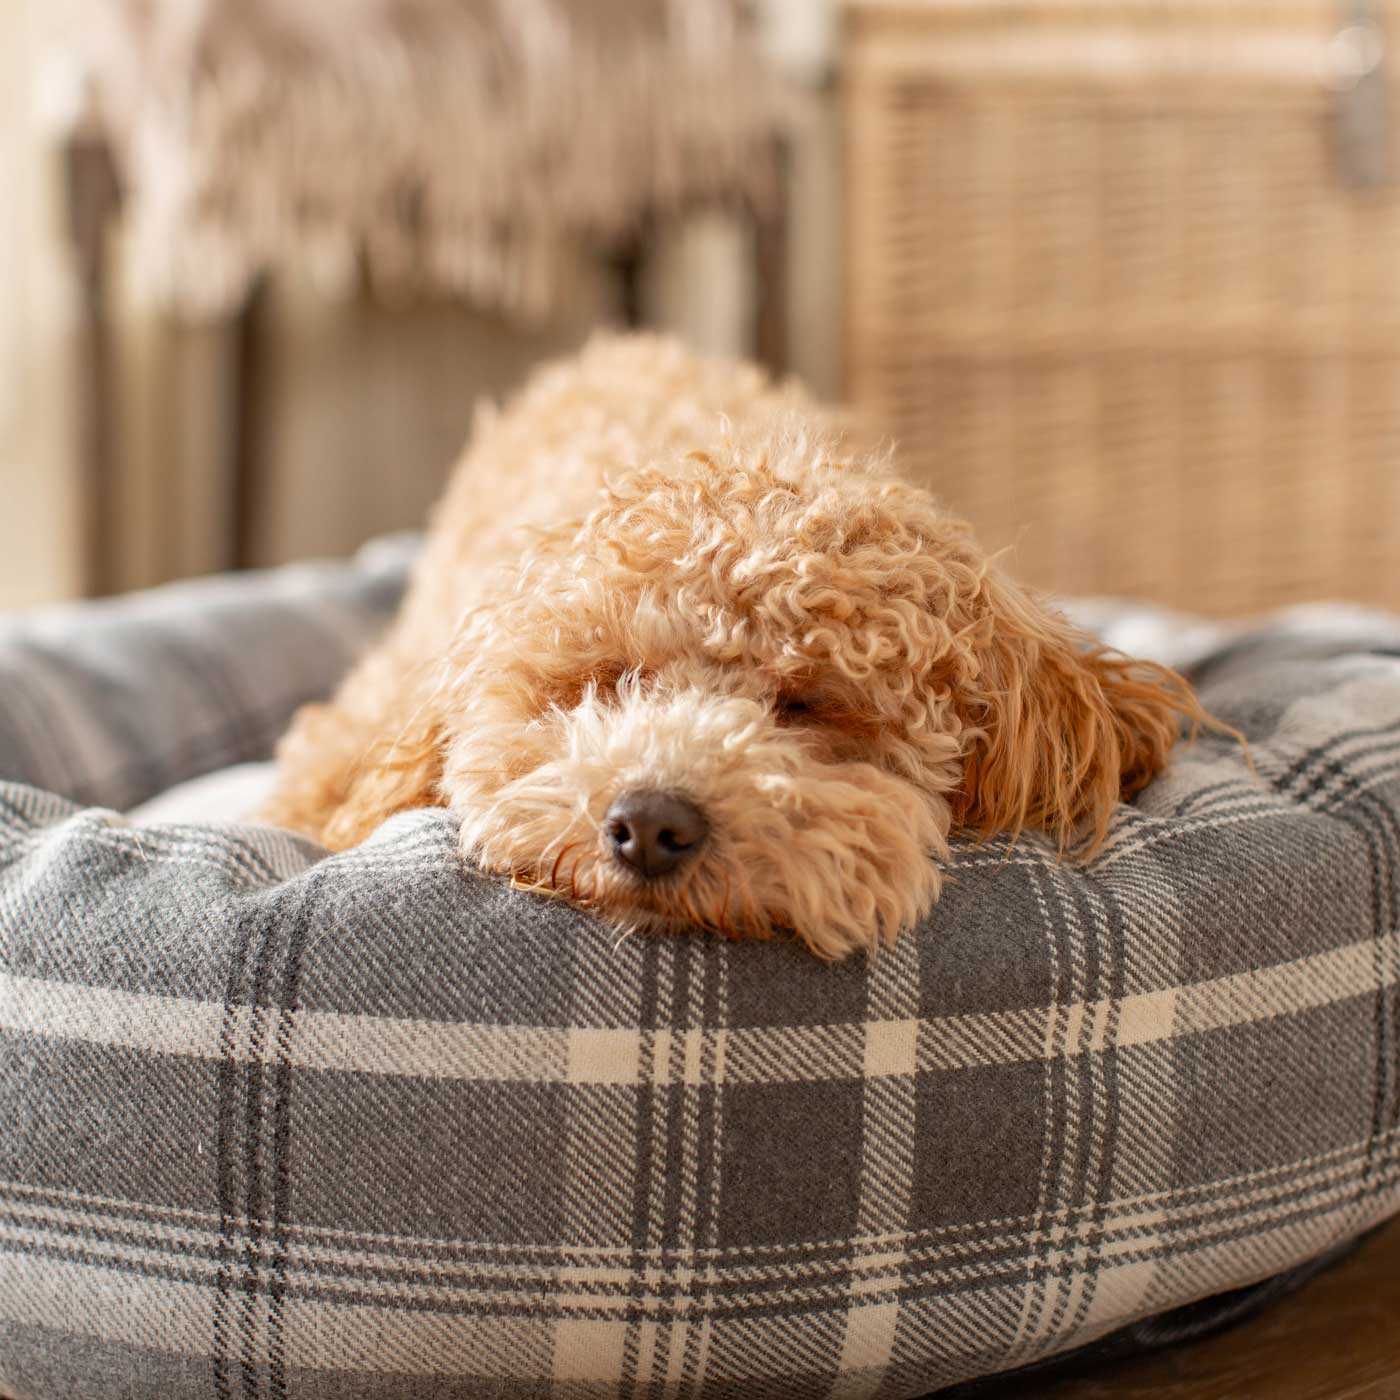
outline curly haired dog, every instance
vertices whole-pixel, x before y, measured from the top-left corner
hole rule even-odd
[[[444,804],[459,816],[466,858],[636,928],[688,926],[755,938],[790,929],[822,958],[878,946],[915,922],[937,898],[950,832],[1048,831],[1061,848],[1099,843],[1118,799],[1136,792],[1164,766],[1183,718],[1206,720],[1186,682],[1167,669],[1104,652],[1001,572],[957,521],[797,388],[775,388],[757,368],[700,357],[665,339],[607,337],[540,373],[500,415],[485,414],[440,506],[399,620],[326,705],[303,709],[280,747],[278,789],[265,817],[339,849],[358,843],[395,811]]]

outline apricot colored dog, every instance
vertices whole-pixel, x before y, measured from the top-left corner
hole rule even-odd
[[[1103,836],[1115,805],[1164,767],[1183,718],[1205,719],[1187,684],[1169,670],[1105,652],[1005,574],[927,491],[897,476],[890,459],[795,387],[775,388],[757,368],[700,357],[665,339],[606,337],[538,375],[502,413],[484,413],[436,515],[400,618],[327,704],[302,710],[281,747],[278,791],[264,816],[337,849],[357,844],[393,813],[428,804],[457,814],[466,860],[596,911],[623,928],[695,927],[747,938],[789,930],[827,959],[891,940],[925,914],[938,896],[950,833],[1046,831],[1061,850],[1089,851]]]

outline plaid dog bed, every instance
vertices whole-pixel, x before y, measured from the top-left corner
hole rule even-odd
[[[827,968],[792,948],[687,938],[623,941],[581,914],[462,872],[444,812],[406,813],[345,855],[260,827],[132,826],[115,812],[202,770],[263,755],[297,702],[325,690],[394,605],[405,551],[391,548],[346,565],[195,585],[0,629],[0,802],[0,1391],[26,1397],[305,1397],[918,1395],[978,1375],[1037,1362],[1155,1314],[1301,1266],[1400,1208],[1400,621],[1348,613],[1303,615],[1196,650],[1207,703],[1251,737],[1257,783],[1231,744],[1203,738],[1115,822],[1108,844],[1088,867],[1059,866],[1036,840],[958,849],[946,895],[924,927],[889,954]],[[1142,619],[1098,614],[1109,635]]]

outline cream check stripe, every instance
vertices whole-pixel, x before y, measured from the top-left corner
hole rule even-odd
[[[730,1084],[765,1084],[934,1072],[1031,1061],[1053,1061],[1197,1035],[1337,1004],[1397,985],[1400,969],[1393,956],[1376,967],[1376,941],[1367,940],[1270,967],[1122,998],[1039,1006],[1017,1011],[817,1027],[744,1027],[712,1032],[628,1031],[450,1023],[301,1011],[287,1060],[298,1069],[433,1078],[597,1084],[651,1083],[659,1059],[666,1084],[704,1083],[704,1064]],[[0,973],[0,1032],[71,1039],[161,1054],[253,1060],[251,1040],[265,1013],[243,1006],[231,1008],[232,1045],[222,1051],[223,1009],[220,1004]]]
[[[632,1265],[633,1303],[639,1314],[626,1328],[619,1376],[630,1391],[644,1390],[667,1369],[669,1332],[646,1314],[645,1298],[655,1293],[658,1285],[669,1281],[670,1254],[663,1246],[666,1145],[664,1088],[659,1094],[654,1081],[666,1085],[670,1079],[672,1040],[668,1010],[674,954],[672,946],[663,943],[648,951],[641,965],[643,991],[638,1022],[645,1027],[639,1034],[638,1094],[634,1160],[636,1175],[630,1232],[634,1246]]]
[[[698,1037],[693,1029],[686,1031],[686,1071],[680,1092],[686,1109],[685,1128],[695,1172],[683,1174],[678,1250],[695,1256],[702,1246],[714,1246],[718,1230],[723,1150],[723,1032],[711,1028],[716,1017],[722,1020],[725,1001],[724,979],[727,965],[723,959],[711,958],[692,964],[689,1024],[701,1028]],[[678,1380],[682,1389],[699,1395],[708,1369],[711,1328],[708,1318],[701,1316],[687,1323],[678,1365],[673,1365],[668,1380]],[[714,1280],[712,1271],[692,1268],[687,1310],[702,1315],[707,1309]]]
[[[562,1033],[545,1027],[509,1028],[524,1032],[520,1039],[499,1027],[486,1028],[512,1046],[510,1066],[562,1063],[563,1080],[577,1088],[563,1099],[568,1132],[560,1162],[560,1239],[566,1250],[558,1252],[558,1287],[576,1277],[573,1259],[600,1259],[616,1274],[632,1247],[634,1192],[631,1169],[639,1109],[635,1089],[640,1073],[642,984],[636,963],[618,967],[605,986],[595,987],[583,975],[572,978],[570,1014],[576,1025]],[[476,1060],[479,1052],[455,1045],[446,1051],[455,1067]],[[434,1267],[450,1270],[456,1265],[440,1260]],[[491,1051],[483,1051],[480,1062],[489,1063]]]
[[[907,1225],[915,1168],[915,1136],[918,1113],[914,1086],[918,1062],[920,974],[917,945],[907,938],[872,960],[867,979],[867,1021],[864,1028],[861,1145],[856,1221],[856,1236],[873,1236],[883,1227]],[[902,1276],[903,1250],[857,1245],[854,1250],[838,1376],[831,1393],[840,1400],[866,1394],[879,1386],[895,1357],[900,1315],[896,1289]]]

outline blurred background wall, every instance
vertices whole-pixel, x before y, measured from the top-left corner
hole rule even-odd
[[[500,397],[540,359],[569,351],[596,325],[638,320],[724,353],[762,351],[767,312],[781,302],[786,364],[823,396],[845,396],[898,444],[902,466],[932,486],[1026,581],[1057,593],[1116,593],[1225,616],[1326,597],[1400,606],[1400,0],[339,0],[29,0],[0,7],[0,608],[229,568],[347,552],[371,535],[421,523],[483,397]],[[92,436],[79,354],[93,298],[78,295],[58,132],[89,132],[94,92],[57,36],[70,9],[94,32],[117,16],[164,16],[164,43],[104,72],[108,128],[139,191],[108,238],[110,421]],[[544,244],[569,292],[526,315],[500,288],[527,285]],[[785,148],[780,261],[757,168]],[[385,249],[430,295],[382,281]],[[590,244],[567,220],[591,202]],[[774,74],[787,86],[775,118],[765,104]],[[173,312],[160,277],[185,288]],[[628,48],[649,22],[651,49]],[[94,440],[114,459],[95,469]]]
[[[540,358],[569,351],[600,321],[617,321],[617,282],[605,263],[580,258],[567,307],[534,325],[440,297],[392,308],[361,297],[330,297],[295,268],[277,273],[259,314],[262,345],[251,424],[265,490],[258,502],[248,562],[269,565],[311,555],[342,555],[376,533],[420,525],[467,433],[474,403],[510,389]],[[81,588],[82,506],[75,459],[77,400],[72,350],[78,312],[66,231],[57,133],[81,98],[57,45],[53,7],[39,0],[0,5],[0,179],[7,196],[0,200],[0,609],[75,596]],[[133,588],[226,566],[231,382],[239,349],[234,328],[219,319],[175,318],[133,278],[119,236],[111,263],[117,453],[122,468],[117,539],[110,542],[116,588]],[[802,93],[793,117],[789,310],[792,367],[825,394],[839,390],[839,213],[837,144],[827,81],[831,16],[826,0],[767,0],[758,17],[761,41]],[[746,353],[754,292],[744,228],[736,218],[705,212],[661,233],[641,275],[645,319],[718,352]]]
[[[76,535],[69,368],[73,305],[71,281],[62,241],[56,165],[37,119],[34,95],[34,62],[41,45],[37,10],[28,4],[0,6],[0,240],[0,608],[72,595],[79,583],[78,539]]]

